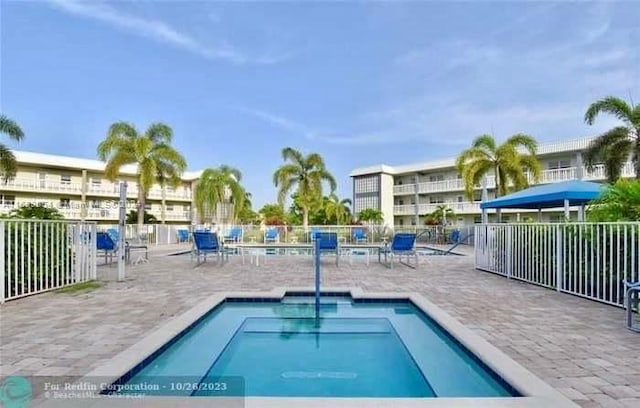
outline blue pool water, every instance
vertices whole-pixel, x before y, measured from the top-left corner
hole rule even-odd
[[[485,397],[518,396],[514,390],[486,367],[409,301],[379,302],[354,302],[350,297],[322,297],[320,319],[316,319],[313,297],[289,296],[278,302],[228,300],[213,310],[198,322],[121,379],[119,383],[129,386],[151,382],[160,378],[178,381],[188,377],[190,383],[213,384],[236,378],[235,388],[227,390],[226,395],[334,397]],[[173,386],[146,393],[164,395],[221,395],[218,391],[199,387],[177,387]]]

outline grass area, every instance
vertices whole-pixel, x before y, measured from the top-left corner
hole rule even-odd
[[[79,283],[72,285],[56,290],[57,293],[76,294],[86,293],[99,288],[103,285],[100,282],[93,280]]]

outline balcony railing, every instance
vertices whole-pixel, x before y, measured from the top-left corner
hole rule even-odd
[[[461,191],[464,190],[464,182],[460,179],[451,179],[440,181],[418,183],[418,193],[422,194]],[[572,180],[577,178],[577,166],[557,169],[549,169],[541,171],[541,176],[539,184],[545,184]],[[596,165],[592,170],[588,170],[585,165],[582,172],[584,180],[590,180],[601,181],[606,179],[605,169],[603,165]],[[407,195],[415,193],[415,184],[394,185],[394,195]],[[627,162],[623,167],[621,174],[622,177],[635,177],[635,172],[634,167],[632,162]],[[491,175],[486,180],[488,189],[496,189],[495,176]],[[529,174],[526,174],[530,184],[535,184],[533,177]],[[477,185],[475,189],[480,189],[482,185]]]
[[[428,204],[419,204],[417,207],[419,215],[425,215],[430,214],[436,210],[440,206],[445,206],[452,209],[456,213],[460,214],[473,213],[480,213],[480,203],[462,202],[463,203],[456,202],[452,203]],[[394,215],[415,215],[416,205],[396,205],[394,208]]]
[[[19,177],[10,180],[6,183],[1,185],[3,190],[16,191],[23,191],[45,193],[58,193],[80,195],[82,194],[82,183],[65,183],[26,177]],[[95,184],[88,182],[86,189],[87,195],[109,197],[115,198],[119,197],[119,185],[107,183]],[[165,192],[165,199],[171,200],[191,201],[191,195],[189,190],[174,190],[167,188]],[[162,199],[162,189],[158,187],[153,187],[148,193],[147,197],[151,199]],[[137,198],[138,190],[135,186],[129,185],[127,191],[127,197],[132,198]]]

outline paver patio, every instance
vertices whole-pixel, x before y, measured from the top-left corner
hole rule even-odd
[[[364,291],[387,292],[419,292],[531,371],[583,407],[640,407],[640,336],[623,328],[623,310],[475,270],[472,256],[424,256],[416,271],[399,265],[390,270],[374,261],[367,267],[362,259],[356,259],[352,265],[344,261],[337,269],[331,259],[323,260],[323,285],[335,287],[361,287]],[[82,376],[139,340],[148,332],[188,309],[215,291],[264,291],[286,286],[309,287],[313,284],[312,258],[303,256],[271,257],[258,267],[249,263],[242,265],[239,257],[232,257],[224,267],[209,263],[194,269],[187,256],[170,257],[159,251],[150,254],[150,263],[128,267],[126,282],[107,281],[102,288],[83,294],[48,293],[9,302],[0,307],[0,375]],[[112,277],[116,272],[116,266],[98,268],[99,277]]]

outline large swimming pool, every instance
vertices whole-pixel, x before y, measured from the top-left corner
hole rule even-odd
[[[117,381],[117,385],[139,391],[147,383],[163,378],[172,383],[188,383],[192,385],[166,386],[144,392],[154,395],[197,396],[202,395],[230,395],[296,397],[513,397],[519,394],[408,300],[356,301],[345,295],[323,296],[321,300],[320,317],[316,319],[314,298],[301,294],[277,299],[228,298]],[[216,385],[224,384],[225,390],[215,389]]]

